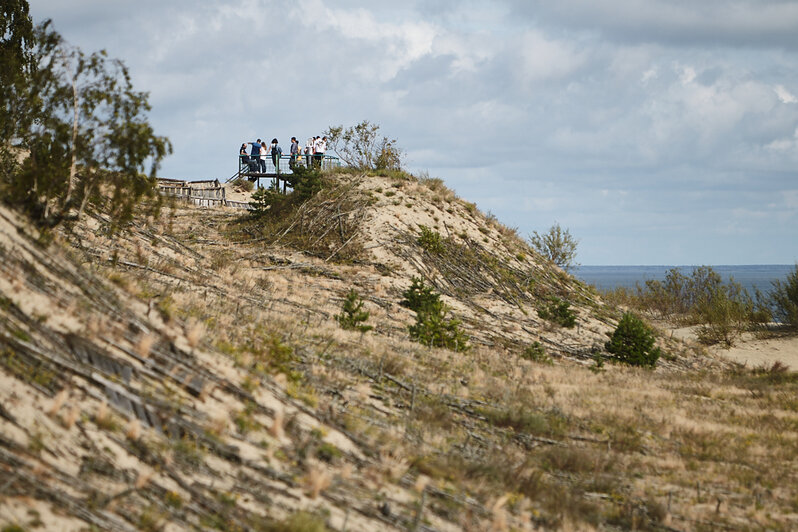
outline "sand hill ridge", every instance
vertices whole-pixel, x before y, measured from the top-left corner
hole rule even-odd
[[[93,213],[71,228],[43,235],[7,207],[0,208],[0,318],[0,525],[36,530],[452,530],[613,529],[694,530],[717,525],[729,529],[788,529],[796,524],[795,412],[793,381],[735,370],[688,344],[662,335],[657,341],[667,354],[654,371],[594,362],[621,316],[591,289],[543,259],[513,231],[454,195],[440,180],[339,173],[315,197],[287,213],[253,223],[242,210],[200,208],[176,201],[156,219],[137,219],[125,231],[112,233],[103,213]],[[439,293],[469,339],[470,348],[463,353],[420,345],[407,334],[415,313],[399,304],[413,277],[421,278]],[[335,320],[350,289],[362,295],[373,331],[344,331]],[[543,308],[567,300],[576,322],[567,328],[541,316]]]

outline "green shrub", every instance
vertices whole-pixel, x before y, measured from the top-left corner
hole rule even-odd
[[[773,288],[770,293],[770,299],[771,299],[775,317],[782,323],[789,325],[792,328],[798,330],[798,264],[796,264],[795,269],[789,274],[784,282],[778,281],[773,282]]]
[[[458,352],[466,351],[468,347],[468,336],[459,328],[460,322],[457,318],[446,319],[447,308],[442,303],[440,307],[431,312],[417,313],[416,324],[409,326],[410,335],[420,343],[431,346],[442,347]]]
[[[546,353],[545,349],[540,342],[536,341],[531,345],[526,347],[520,356],[525,359],[540,363],[551,364],[553,359]]]
[[[250,215],[255,218],[259,218],[265,215],[280,198],[280,194],[272,187],[268,188],[258,188],[258,190],[252,194],[252,199],[249,203],[250,207]]]
[[[426,251],[433,254],[442,254],[445,250],[442,237],[439,232],[434,231],[423,225],[419,226],[421,234],[417,240],[417,243]]]
[[[411,282],[411,286],[402,294],[404,299],[399,304],[416,312],[425,311],[440,302],[440,296],[434,292],[433,288],[425,285],[422,279],[417,277],[412,277]]]
[[[363,301],[357,292],[352,288],[348,293],[344,301],[341,314],[334,316],[342,328],[349,330],[357,330],[364,333],[373,329],[373,326],[367,325],[364,322],[368,320],[370,312],[363,310]]]
[[[419,342],[429,346],[442,347],[460,352],[468,349],[468,337],[459,327],[460,321],[454,318],[447,319],[448,308],[440,299],[440,295],[436,293],[419,278],[413,276],[411,285],[403,294],[404,299],[399,303],[416,312],[416,322],[408,328],[411,336]]]
[[[296,208],[302,203],[316,194],[324,188],[324,183],[321,172],[314,168],[308,169],[301,166],[295,166],[292,174],[283,174],[286,182],[294,191],[289,194],[282,194],[278,183],[273,181],[268,188],[259,188],[252,196],[252,200],[249,204],[251,208],[250,215],[255,218],[261,218],[271,211],[274,217],[284,216],[286,212],[290,211]]]
[[[538,308],[538,314],[541,318],[558,324],[567,328],[571,328],[575,326],[576,322],[576,315],[570,308],[570,302],[563,300],[556,297],[552,297]]]
[[[286,174],[283,176],[286,180],[288,184],[293,190],[292,199],[295,201],[303,201],[313,196],[324,188],[324,183],[320,169],[315,168],[308,168],[298,165],[293,168],[293,174]]]
[[[661,349],[654,347],[655,339],[652,331],[642,320],[630,312],[625,312],[610,340],[605,344],[605,348],[619,361],[632,365],[639,366],[654,367],[661,354]]]
[[[697,331],[698,340],[709,345],[720,343],[731,346],[735,338],[749,326],[753,312],[753,303],[739,284],[732,282],[728,284],[713,287],[696,302],[693,312],[698,322],[702,324]]]

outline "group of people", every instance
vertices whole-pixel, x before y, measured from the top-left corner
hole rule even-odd
[[[280,172],[279,165],[282,152],[278,139],[273,138],[270,145],[258,138],[255,142],[246,142],[242,143],[239,153],[243,163],[248,166],[250,172],[266,173],[266,163],[270,155],[276,174]],[[316,136],[308,139],[304,148],[304,154],[306,166],[314,166],[320,169],[327,147],[327,136]],[[296,137],[291,137],[289,168],[293,168],[303,158],[303,152]],[[246,152],[251,145],[250,152]]]

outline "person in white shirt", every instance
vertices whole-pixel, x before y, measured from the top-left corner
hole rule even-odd
[[[269,152],[269,148],[265,142],[261,145],[260,150],[259,165],[261,173],[266,173],[266,166],[267,156]]]
[[[314,154],[315,164],[320,170],[322,167],[323,160],[326,150],[327,138],[326,137],[317,137],[314,146]]]
[[[312,159],[314,152],[314,145],[315,137],[309,137],[306,143],[305,150],[305,163],[307,168],[310,168],[312,164]]]

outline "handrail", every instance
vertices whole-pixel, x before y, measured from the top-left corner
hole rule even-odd
[[[239,169],[236,176],[259,177],[278,177],[283,174],[292,174],[291,161],[293,157],[289,154],[284,154],[280,156],[275,167],[271,154],[261,155],[251,155],[239,154]],[[321,158],[321,169],[326,170],[336,168],[341,166],[339,157],[324,154]],[[308,167],[308,158],[316,158],[315,154],[308,155],[302,154],[298,154],[294,164],[299,166]],[[261,172],[260,169],[265,169],[265,172]],[[265,156],[265,160],[260,158]],[[260,163],[265,163],[262,167]],[[257,165],[257,171],[254,169]],[[250,160],[252,164],[250,168]]]

